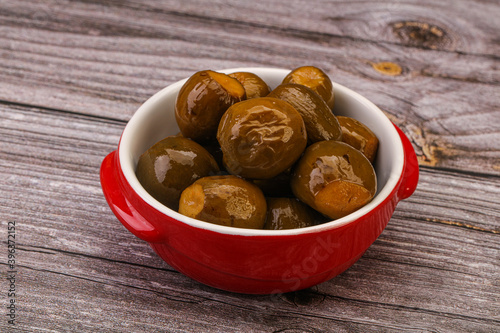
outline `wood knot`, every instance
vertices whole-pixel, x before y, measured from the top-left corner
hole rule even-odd
[[[391,62],[380,62],[376,63],[371,63],[372,67],[378,72],[382,74],[392,76],[396,76],[401,75],[402,71],[402,67],[395,63]]]
[[[428,23],[415,21],[402,21],[391,24],[393,31],[403,43],[414,46],[435,49],[448,45],[451,41],[445,30],[435,25],[432,25]]]

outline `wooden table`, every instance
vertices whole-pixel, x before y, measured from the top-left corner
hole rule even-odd
[[[500,332],[500,94],[500,4],[496,1],[323,1],[122,1],[4,0],[0,2],[0,169],[2,244],[0,332],[450,332]],[[105,202],[99,182],[99,166],[105,155],[117,148],[119,137],[128,120],[145,100],[160,89],[199,70],[257,66],[292,68],[312,64],[325,70],[333,80],[360,92],[380,107],[411,139],[420,161],[420,183],[413,196],[399,204],[386,230],[353,267],[334,279],[307,290],[275,296],[252,296],[224,292],[200,284],[167,266],[148,245],[128,232],[117,220]]]

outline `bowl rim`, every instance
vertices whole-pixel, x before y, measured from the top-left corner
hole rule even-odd
[[[132,154],[126,150],[133,139],[132,134],[148,115],[151,108],[168,94],[177,93],[188,78],[185,78],[169,85],[154,94],[141,105],[129,120],[122,133],[117,149],[120,168],[125,179],[134,192],[152,208],[169,217],[193,227],[223,234],[245,236],[289,236],[323,232],[332,229],[336,229],[356,221],[368,214],[383,204],[394,195],[403,176],[405,157],[402,141],[394,125],[380,109],[372,102],[360,94],[338,83],[332,81],[334,91],[340,92],[353,98],[378,115],[379,120],[385,125],[384,129],[396,140],[392,140],[395,158],[392,162],[393,167],[384,186],[378,189],[375,197],[366,205],[345,217],[313,226],[302,228],[281,230],[249,229],[218,225],[185,216],[163,205],[149,194],[142,186],[136,177]],[[243,71],[255,73],[260,76],[278,75],[283,77],[290,72],[290,69],[265,67],[237,67],[228,69],[216,70],[217,72],[228,73]]]

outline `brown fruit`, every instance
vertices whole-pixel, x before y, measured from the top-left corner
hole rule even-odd
[[[243,86],[245,90],[247,99],[250,99],[260,97],[265,97],[270,93],[270,89],[266,82],[256,74],[248,72],[236,72],[227,75],[238,80]]]
[[[316,67],[312,66],[303,66],[295,69],[290,72],[284,79],[281,83],[293,83],[300,84],[306,86],[310,88],[321,96],[329,107],[331,109],[333,109],[334,103],[334,95],[333,86],[332,82],[326,73],[320,69]]]
[[[185,83],[180,90],[175,103],[175,115],[178,126],[183,136],[190,138],[200,143],[214,138],[216,133],[219,122],[223,114],[230,106],[237,102],[244,100],[246,97],[244,88],[239,81],[224,74],[208,70],[194,73]]]
[[[245,178],[256,179],[269,179],[288,169],[301,155],[307,143],[307,137],[304,122],[299,113],[288,103],[275,98],[263,97],[244,101],[233,105],[227,111],[222,118],[218,128],[217,137],[223,153],[223,162],[228,172]]]
[[[282,84],[275,88],[268,96],[278,98],[291,104],[301,115],[304,121],[306,127],[308,140],[311,143],[327,140],[341,140],[342,136],[342,131],[339,122],[326,103],[318,94],[311,89],[303,85],[297,84],[289,83],[287,84]]]
[[[375,172],[369,160],[358,150],[345,143],[337,141],[322,141],[309,146],[295,167],[291,182],[292,190],[296,197],[321,213],[333,219],[341,218],[353,212],[368,203],[376,193],[377,183]]]
[[[294,198],[267,198],[267,212],[266,223],[263,229],[278,230],[301,228],[311,226],[315,224],[314,213],[311,208]]]
[[[181,192],[188,186],[199,178],[217,173],[219,169],[215,160],[204,148],[192,140],[179,136],[170,136],[156,143],[140,156],[136,170],[136,174],[139,181],[148,193],[149,193],[157,200],[166,206],[172,209],[177,210]]]
[[[230,175],[216,176],[205,177],[198,180],[182,192],[179,203],[179,213],[200,220],[220,225],[243,228],[260,229],[264,226],[267,208],[266,200],[260,189],[255,185],[238,177]]]
[[[344,116],[338,116],[337,118],[340,124],[342,131],[342,141],[348,144],[361,151],[368,159],[373,165],[378,148],[379,141],[375,134],[365,125],[356,119]]]

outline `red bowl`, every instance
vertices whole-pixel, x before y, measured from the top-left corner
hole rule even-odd
[[[369,126],[379,139],[380,145],[375,164],[377,174],[378,192],[370,203],[346,217],[315,226],[300,229],[282,230],[266,230],[244,229],[217,225],[186,217],[166,207],[154,199],[141,185],[135,175],[135,169],[139,156],[156,142],[179,131],[174,116],[174,105],[177,94],[185,79],[165,88],[146,101],[136,112],[123,131],[118,148],[107,156],[102,163],[100,174],[102,188],[106,199],[113,213],[130,232],[149,243],[159,256],[175,269],[200,282],[218,288],[239,293],[264,294],[290,292],[310,287],[328,280],[339,274],[356,262],[381,233],[390,219],[398,202],[410,196],[416,189],[419,173],[416,155],[408,138],[374,104],[355,92],[334,82],[335,102],[334,114],[354,117]],[[265,68],[235,68],[220,72],[248,71],[259,75],[274,89],[290,71],[286,69]]]

